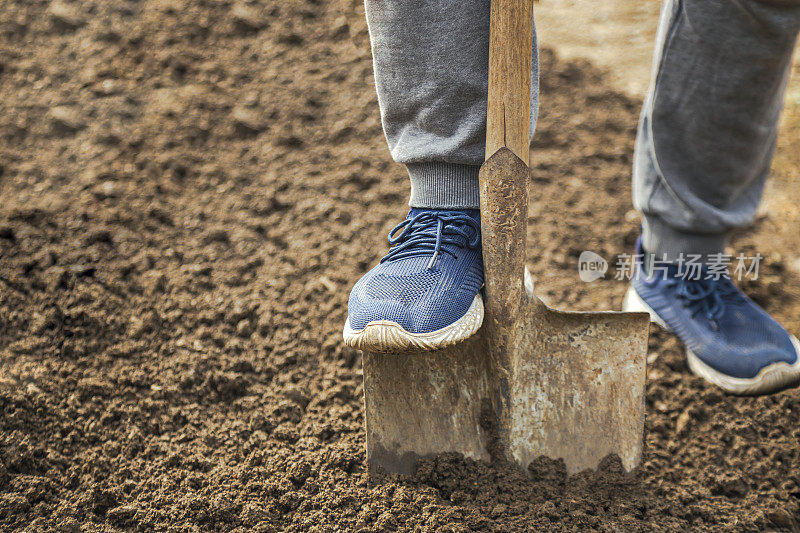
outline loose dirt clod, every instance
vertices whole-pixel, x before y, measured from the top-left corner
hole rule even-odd
[[[794,530],[800,523],[800,393],[795,390],[764,398],[730,398],[688,374],[678,342],[660,330],[653,334],[644,465],[634,476],[623,476],[612,458],[597,472],[567,477],[558,461],[540,459],[531,482],[513,468],[443,456],[425,461],[411,479],[389,479],[370,487],[365,473],[361,360],[340,342],[349,287],[386,252],[385,233],[404,215],[409,191],[404,169],[391,163],[379,124],[368,47],[357,47],[332,27],[342,12],[338,4],[300,0],[247,2],[267,16],[270,30],[231,34],[231,7],[222,2],[93,0],[68,3],[97,20],[114,19],[120,40],[98,41],[94,21],[63,34],[52,29],[47,2],[4,0],[0,22],[0,228],[6,228],[0,240],[0,531],[202,530],[377,531],[384,529],[507,531],[531,529],[721,531]],[[581,250],[592,250],[608,259],[631,251],[639,227],[628,221],[630,162],[639,103],[610,89],[602,74],[585,62],[564,63],[547,51],[542,56],[543,95],[533,163],[528,258],[541,295],[555,306],[580,309],[618,308],[626,287],[623,281],[578,282],[576,264]],[[766,260],[763,279],[745,284],[749,293],[795,332],[800,332],[800,273]],[[231,111],[253,94],[258,94],[270,129],[240,137],[231,126]],[[52,135],[49,110],[55,103],[79,103],[86,127],[64,136]],[[778,251],[767,219],[733,243],[737,251],[768,256]],[[94,128],[109,121],[123,133],[117,146],[102,145]],[[115,195],[98,195],[80,179],[89,170],[93,184],[114,181]],[[93,84],[115,79],[113,95],[98,95]],[[350,124],[353,130],[332,143],[335,124]],[[284,32],[302,36],[302,46],[277,41]],[[675,428],[682,412],[691,416],[679,436]],[[43,392],[28,394],[29,382]],[[350,30],[365,27],[354,18]]]

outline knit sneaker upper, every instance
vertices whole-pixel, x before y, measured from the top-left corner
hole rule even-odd
[[[726,274],[711,273],[706,266],[691,275],[681,272],[677,264],[669,264],[648,276],[641,272],[634,276],[633,285],[638,294],[697,357],[714,369],[728,376],[739,378],[754,378],[763,368],[778,362],[795,363],[798,357],[789,333],[760,307],[740,291]]]
[[[361,331],[371,321],[394,321],[410,333],[426,333],[438,330],[452,324],[465,315],[483,283],[483,269],[480,244],[480,215],[478,210],[465,210],[461,211],[416,209],[410,211],[406,220],[396,226],[389,234],[389,243],[393,246],[385,257],[356,283],[350,295],[348,306],[350,328]]]

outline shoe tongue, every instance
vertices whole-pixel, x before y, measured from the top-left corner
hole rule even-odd
[[[418,208],[414,208],[412,207],[409,212],[407,218],[411,218],[425,212],[438,212],[450,214],[464,214],[477,221],[480,221],[480,209],[440,209]]]

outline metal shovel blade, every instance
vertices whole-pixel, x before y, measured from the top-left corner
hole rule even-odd
[[[564,460],[570,473],[594,467],[608,454],[618,454],[625,469],[632,470],[642,459],[646,357],[649,320],[647,313],[576,313],[551,310],[535,297],[530,276],[524,268],[528,167],[509,150],[501,147],[481,168],[482,233],[486,282],[484,324],[477,335],[463,343],[440,351],[409,355],[365,353],[363,361],[366,409],[367,459],[370,470],[410,474],[419,459],[446,452],[458,452],[469,458],[488,460],[502,457],[525,470],[538,455]]]
[[[492,444],[524,471],[537,456],[563,459],[570,473],[596,467],[607,454],[617,454],[628,472],[639,464],[642,452],[647,318],[629,313],[566,313],[549,309],[531,295],[526,309],[519,318],[520,337],[510,355],[510,368],[491,367],[499,358],[489,352],[491,343],[484,331],[464,343],[448,349],[409,356],[364,353],[367,445],[367,461],[370,469],[405,474],[412,473],[419,459],[454,451],[472,459],[492,460]]]

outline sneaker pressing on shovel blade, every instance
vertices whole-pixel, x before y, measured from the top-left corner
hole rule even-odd
[[[483,284],[479,210],[434,210],[413,208],[407,218],[389,233],[389,243],[393,246],[385,257],[356,283],[349,297],[348,316],[343,333],[346,344],[360,350],[383,353],[408,353],[437,350],[459,342],[475,334],[482,325],[484,309],[480,291]]]

